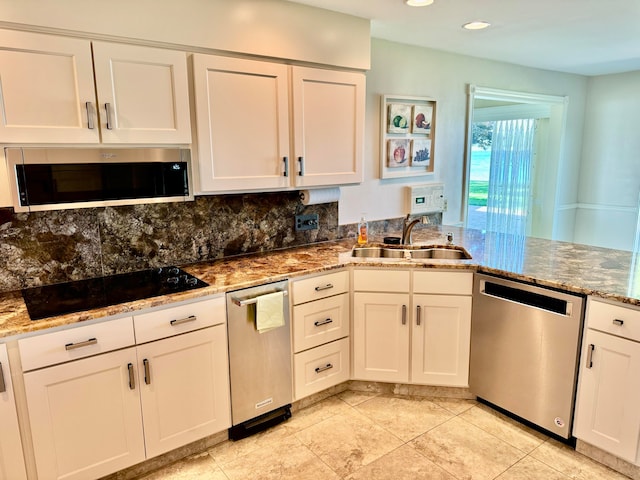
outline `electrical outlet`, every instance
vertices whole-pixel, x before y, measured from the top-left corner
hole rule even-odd
[[[319,221],[319,214],[309,214],[305,215],[295,215],[295,231],[300,231],[313,230],[318,229]]]

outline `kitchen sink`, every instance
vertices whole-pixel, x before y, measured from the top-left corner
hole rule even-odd
[[[424,246],[409,246],[402,248],[396,248],[381,246],[357,246],[352,249],[352,257],[365,258],[395,258],[428,259],[464,260],[473,258],[463,247],[456,246],[426,245]]]

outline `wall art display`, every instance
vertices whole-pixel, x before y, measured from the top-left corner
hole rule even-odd
[[[433,175],[435,168],[435,140],[437,103],[435,99],[428,97],[418,97],[399,95],[381,95],[380,175],[382,179]]]
[[[411,158],[410,162],[411,166],[421,166],[428,167],[431,159],[431,139],[420,139],[416,138],[416,139],[411,140]]]
[[[388,114],[387,133],[404,133],[409,132],[411,123],[412,113],[412,106],[404,104],[394,104],[388,104]]]
[[[412,120],[413,118],[412,127],[412,133],[421,133],[430,134],[431,129],[432,117],[432,112],[433,110],[431,105],[415,105],[413,108]]]
[[[410,141],[409,139],[404,139],[400,138],[398,139],[392,139],[388,140],[387,157],[387,167],[392,168],[403,167],[409,165]]]

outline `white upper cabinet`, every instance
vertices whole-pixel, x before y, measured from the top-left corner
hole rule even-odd
[[[0,143],[142,144],[188,144],[191,140],[186,53],[153,48],[115,44],[32,33],[0,30],[0,79],[2,116],[0,120]]]
[[[197,129],[200,191],[247,190],[269,188],[284,188],[290,183],[287,177],[289,157],[288,66],[279,64],[207,55],[194,55],[195,108]]]
[[[193,59],[199,183],[198,192],[209,192],[271,190],[354,183],[362,181],[365,80],[364,74],[288,66],[277,63],[195,54]]]
[[[292,86],[293,100],[295,173],[293,177],[295,186],[302,187],[356,183],[362,181],[363,147],[364,140],[365,78],[363,74],[301,67],[292,67]]]

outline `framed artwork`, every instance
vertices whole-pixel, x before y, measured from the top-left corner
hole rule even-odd
[[[410,129],[412,114],[412,106],[410,105],[393,103],[388,105],[387,126],[387,133],[407,133]]]
[[[381,95],[381,104],[380,178],[391,178],[408,177],[434,175],[435,166],[434,156],[437,103],[433,98],[396,95]]]
[[[387,158],[387,166],[390,168],[404,167],[409,165],[410,143],[409,139],[400,138],[396,139],[388,139]]]
[[[410,162],[411,166],[421,166],[428,167],[431,160],[431,139],[417,138],[411,140],[411,158]]]

